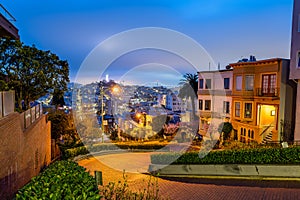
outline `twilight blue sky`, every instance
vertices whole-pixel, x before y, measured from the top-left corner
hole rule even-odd
[[[130,29],[146,27],[161,27],[177,31],[197,41],[209,54],[216,63],[220,63],[222,69],[228,64],[238,61],[242,57],[248,57],[253,54],[258,59],[272,58],[274,57],[289,58],[293,0],[206,0],[122,0],[87,0],[83,1],[65,0],[38,1],[28,0],[2,0],[2,3],[18,21],[14,23],[19,30],[21,40],[28,45],[35,44],[38,48],[54,52],[62,59],[68,60],[70,67],[70,76],[73,81],[78,70],[87,55],[100,43],[111,36]],[[141,83],[154,81],[161,82],[165,79],[169,79],[168,85],[180,79],[181,74],[188,72],[194,72],[191,66],[183,59],[171,53],[155,50],[138,50],[119,57],[108,68],[106,73],[116,80],[120,81]],[[208,70],[208,62],[206,66],[201,66],[201,70]],[[177,71],[173,69],[177,65]]]

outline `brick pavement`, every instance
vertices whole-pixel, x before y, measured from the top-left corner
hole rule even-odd
[[[282,182],[266,181],[252,180],[254,181],[228,180],[220,180],[186,179],[184,178],[170,179],[157,178],[159,193],[162,197],[167,197],[173,200],[174,199],[182,200],[186,199],[191,200],[207,199],[218,200],[236,199],[243,200],[253,199],[257,200],[274,199],[300,199],[300,182],[296,182],[292,183]],[[150,175],[140,173],[145,172],[150,161],[148,153],[128,153],[124,154],[116,154],[93,157],[84,160],[78,161],[78,163],[88,169],[92,175],[95,170],[103,171],[103,180],[104,186],[110,182],[116,182],[119,180],[123,180],[123,174],[122,169],[126,169],[126,175],[130,189],[137,191],[147,187]]]

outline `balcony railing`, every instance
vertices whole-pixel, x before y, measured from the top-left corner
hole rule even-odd
[[[279,88],[256,88],[256,96],[267,97],[279,97]]]

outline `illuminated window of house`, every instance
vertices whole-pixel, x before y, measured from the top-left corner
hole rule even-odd
[[[211,100],[205,100],[205,110],[209,110],[207,111],[211,110]]]
[[[235,102],[235,115],[236,117],[240,117],[240,102]]]
[[[245,90],[248,91],[253,91],[254,83],[254,76],[252,75],[246,75],[245,78]]]
[[[230,78],[224,78],[224,89],[229,89],[230,85]]]
[[[205,88],[206,89],[211,89],[211,79],[206,79]]]
[[[199,100],[199,110],[203,110],[203,100]]]
[[[223,112],[227,114],[231,113],[230,112],[230,102],[226,101],[224,101],[223,104]]]
[[[235,85],[237,91],[241,91],[242,89],[242,76],[236,76],[236,79],[235,82],[236,80]]]
[[[252,118],[252,103],[245,103],[244,118]]]
[[[199,79],[199,89],[203,89],[203,79]]]

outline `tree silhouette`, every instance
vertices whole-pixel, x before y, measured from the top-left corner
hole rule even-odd
[[[180,80],[179,85],[181,85],[181,86],[178,97],[179,96],[181,98],[191,98],[192,102],[192,110],[194,118],[195,116],[195,99],[197,98],[198,86],[198,77],[197,73],[195,74],[187,73],[183,75],[183,79]]]

